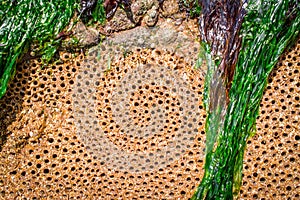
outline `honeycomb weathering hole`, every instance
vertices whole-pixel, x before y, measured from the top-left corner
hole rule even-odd
[[[101,59],[95,61],[94,56],[87,58],[83,69],[78,73],[74,97],[74,107],[75,123],[78,130],[77,133],[91,154],[98,158],[108,168],[119,171],[142,172],[161,169],[178,159],[192,146],[198,133],[200,119],[203,113],[200,109],[201,105],[201,97],[192,87],[196,79],[201,85],[202,77],[193,77],[193,83],[188,79],[194,69],[186,63],[181,62],[182,69],[177,68],[180,57],[173,53],[163,50],[138,49],[126,56],[121,56],[115,61],[110,63],[109,69]],[[101,54],[99,49],[94,52],[95,56]],[[172,58],[165,62],[164,57]]]

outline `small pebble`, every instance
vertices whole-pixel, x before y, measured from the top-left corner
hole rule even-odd
[[[141,38],[139,38],[137,42],[139,44],[143,44],[144,42],[145,41]]]

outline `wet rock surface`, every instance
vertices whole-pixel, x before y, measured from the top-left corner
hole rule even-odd
[[[187,19],[185,13],[180,11],[177,0],[166,0],[160,5],[158,0],[154,1],[150,0],[133,0],[131,3],[131,12],[129,13],[124,9],[120,7],[118,8],[112,18],[108,19],[104,24],[86,25],[80,21],[76,23],[72,29],[72,35],[64,40],[62,45],[63,49],[75,49],[88,48],[96,45],[100,43],[102,38],[108,38],[115,37],[117,33],[133,29],[135,30],[127,33],[130,34],[140,34],[141,36],[137,42],[153,48],[157,45],[153,42],[153,38],[169,38],[163,35],[170,35],[170,40],[165,42],[171,44],[176,41],[177,31],[181,32],[185,32],[189,31],[193,36],[198,36],[197,23],[195,20]],[[150,39],[150,32],[146,30],[147,34],[144,34],[147,27],[153,28],[152,35]],[[132,35],[128,35],[128,39]]]
[[[173,19],[185,18],[185,14],[179,13],[179,8],[177,0],[168,0],[164,1],[161,7],[158,0],[152,1],[154,0],[133,0],[131,6],[131,10],[132,20],[127,12],[126,14],[125,9],[118,8],[114,16],[111,20],[107,21],[103,29],[108,33],[118,32],[123,30],[127,30],[141,25],[151,27],[155,26],[161,18],[167,18],[171,17]]]
[[[79,21],[73,27],[70,35],[62,41],[62,46],[60,47],[64,50],[70,50],[70,49],[74,51],[79,50],[83,48],[88,48],[97,45],[101,40],[101,35],[99,31],[95,28],[88,26],[86,26],[83,22]]]
[[[141,26],[128,30],[117,33],[112,34],[104,40],[101,46],[104,48],[108,48],[112,46],[117,46],[125,52],[129,53],[132,46],[137,46],[141,48],[152,49],[167,49],[172,53],[180,54],[184,57],[185,61],[196,67],[197,63],[199,47],[199,41],[197,41],[198,34],[197,31],[197,25],[196,21],[186,21],[179,25],[176,24],[176,21],[169,19],[170,20],[158,21],[155,27]],[[117,52],[109,52],[113,55],[118,54]]]

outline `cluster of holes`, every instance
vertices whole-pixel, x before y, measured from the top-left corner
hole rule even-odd
[[[278,64],[273,70],[269,79],[267,88],[262,99],[260,109],[260,115],[257,121],[257,133],[253,138],[248,141],[248,149],[245,155],[244,162],[244,172],[243,183],[241,191],[241,199],[299,199],[300,174],[299,167],[300,163],[299,160],[300,152],[299,143],[300,123],[299,119],[300,113],[300,103],[299,99],[300,89],[300,80],[299,76],[300,66],[300,40],[291,50],[281,57]]]
[[[35,199],[57,195],[63,190],[61,178],[65,180],[69,177],[68,169],[74,170],[74,167],[62,167],[63,162],[72,162],[72,158],[59,158],[60,156],[68,153],[73,156],[83,152],[83,150],[77,150],[84,147],[77,141],[77,137],[63,134],[66,131],[72,129],[73,125],[70,121],[65,121],[68,113],[72,113],[72,100],[70,95],[74,81],[75,74],[83,59],[83,55],[78,55],[74,61],[72,55],[68,53],[61,53],[60,58],[64,64],[58,64],[43,68],[40,59],[27,61],[22,64],[17,66],[17,72],[14,79],[10,84],[6,95],[0,100],[0,104],[6,117],[0,118],[3,123],[1,127],[1,133],[10,132],[11,134],[3,145],[1,153],[1,161],[0,192],[0,196],[6,199],[12,199],[20,195]],[[11,184],[11,179],[17,180],[17,187]],[[66,143],[71,146],[64,148]],[[6,155],[12,156],[8,160]],[[53,137],[57,137],[55,142]],[[2,119],[11,119],[6,121]]]
[[[187,65],[182,58],[165,50],[154,50],[138,48],[125,57],[119,57],[116,62],[111,62],[111,68],[108,70],[101,66],[106,64],[105,59],[94,60],[93,55],[100,54],[96,52],[90,53],[91,59],[87,59],[85,63],[85,70],[78,74],[77,88],[74,96],[75,110],[75,119],[78,129],[78,134],[92,154],[97,157],[110,168],[123,171],[138,172],[162,168],[180,158],[194,142],[200,126],[204,124],[205,116],[201,101],[201,95],[203,78],[200,73],[190,80],[188,79],[198,72]],[[201,87],[192,86],[196,84]]]
[[[42,63],[37,60],[19,66],[16,77],[20,79],[14,84],[21,82],[25,84],[11,86],[1,105],[9,105],[11,110],[20,106],[12,124],[6,123],[9,130],[13,133],[1,151],[0,163],[4,164],[0,166],[0,196],[7,199],[13,199],[19,196],[32,199],[49,198],[55,199],[59,198],[80,199],[90,198],[113,199],[122,197],[128,199],[153,199],[154,196],[160,199],[177,199],[192,195],[194,189],[201,179],[203,163],[204,141],[204,126],[205,112],[201,103],[201,97],[203,89],[203,77],[198,70],[194,70],[184,61],[183,57],[178,57],[169,52],[164,55],[159,51],[149,53],[140,49],[136,52],[142,58],[157,63],[156,54],[160,54],[164,67],[171,66],[168,70],[178,72],[178,76],[184,78],[199,105],[195,106],[195,110],[199,109],[195,131],[196,135],[188,139],[191,143],[188,148],[178,160],[174,159],[165,168],[137,174],[126,171],[119,171],[107,169],[105,163],[94,158],[92,153],[87,151],[85,143],[77,136],[76,131],[74,112],[77,108],[72,94],[76,93],[82,95],[91,94],[95,91],[78,91],[81,85],[89,85],[88,81],[96,75],[100,80],[92,84],[97,88],[95,101],[101,102],[101,94],[105,92],[104,102],[97,107],[113,102],[105,102],[105,98],[112,99],[114,84],[128,73],[134,65],[134,55],[119,67],[117,63],[108,71],[106,65],[95,66],[99,61],[97,53],[89,55],[86,63],[92,61],[93,65],[83,67],[83,57],[73,59],[71,54],[63,54],[61,58],[65,64],[59,64],[46,68],[42,68]],[[143,104],[144,100],[138,98],[141,91],[147,92],[145,98],[158,96],[161,100],[149,100],[149,113],[155,102],[158,106],[163,101],[162,113],[167,114],[164,124],[171,124],[165,129],[167,134],[161,134],[157,137],[161,142],[172,138],[172,133],[167,130],[180,128],[180,118],[175,117],[181,112],[180,97],[169,88],[149,83],[149,89],[146,84],[129,95],[129,109],[130,115],[146,119],[146,115],[134,115],[135,103]],[[88,79],[78,77],[79,83],[74,79],[81,70],[85,73],[89,67],[96,73],[89,74]],[[104,77],[98,73],[99,69],[94,68],[101,68],[105,73]],[[13,99],[20,100],[22,105],[18,103],[13,106]],[[97,113],[98,119],[101,117],[97,110],[92,111]],[[116,55],[123,55],[120,50]],[[23,95],[16,99],[18,93]],[[104,56],[106,64],[108,57]],[[99,90],[103,85],[104,91]],[[117,137],[109,136],[112,140]],[[145,122],[145,127],[150,125]],[[99,78],[107,78],[105,81]],[[165,112],[168,106],[169,112]],[[118,75],[117,70],[122,72]],[[114,114],[112,109],[109,113]],[[105,51],[103,55],[108,55]],[[104,106],[108,112],[108,107]],[[94,122],[90,125],[94,127]]]
[[[161,87],[159,86],[143,85],[138,87],[138,90],[130,93],[129,102],[129,112],[125,113],[117,107],[114,112],[118,114],[118,122],[126,122],[126,118],[131,118],[135,126],[139,126],[141,128],[146,128],[151,131],[143,134],[140,129],[138,134],[134,134],[135,131],[129,130],[117,124],[114,128],[120,128],[120,133],[128,134],[122,138],[123,142],[119,141],[117,146],[126,146],[130,150],[141,151],[150,150],[150,147],[155,147],[165,145],[165,142],[172,138],[178,130],[181,122],[180,117],[180,109],[181,111],[180,103],[175,96],[170,93],[165,86]],[[102,124],[104,132],[106,132],[112,140],[118,140],[111,130],[112,125],[110,120],[110,126],[106,127],[107,123],[104,118],[100,123]],[[99,109],[98,112],[102,114],[104,112],[108,113],[110,111],[103,109]],[[106,98],[104,102],[109,102]],[[122,117],[122,113],[127,116]]]
[[[169,79],[165,81],[165,86],[160,86],[158,78],[164,79],[167,73],[163,70],[160,74],[152,69],[149,63],[158,60],[162,63],[162,59],[159,55],[163,54],[159,51],[155,51],[157,58],[151,56],[151,51],[148,51],[149,55],[151,61],[145,61],[139,58],[139,55],[134,54],[126,58],[124,65],[130,68],[136,66],[140,62],[148,62],[150,70],[146,73],[142,73],[141,71],[137,71],[138,76],[134,75],[134,72],[130,72],[129,78],[135,79],[135,81],[131,80],[120,80],[120,85],[118,86],[115,80],[124,76],[131,69],[120,69],[119,64],[113,67],[109,74],[103,75],[102,82],[98,84],[98,117],[104,133],[120,146],[127,146],[129,150],[150,150],[147,146],[148,142],[152,146],[162,145],[169,138],[174,137],[174,133],[182,126],[181,112],[183,108],[180,104],[176,89],[173,84]],[[128,106],[129,108],[127,112],[120,108],[111,108],[116,106],[116,100],[108,94],[116,92],[119,98],[123,97],[125,93],[128,94],[124,99],[129,97]],[[133,134],[137,131],[129,129],[124,125],[129,118],[132,118],[131,123],[142,128],[146,128],[150,131],[142,136],[142,132],[146,132],[140,130],[140,134]],[[157,78],[147,84],[142,82],[143,77],[150,78],[154,73],[158,73]],[[191,124],[187,124],[197,132],[197,122],[193,128]],[[122,134],[130,134],[125,136],[116,137],[119,131]],[[195,112],[199,104],[189,109]],[[198,121],[195,117],[191,121],[196,122]],[[139,139],[139,142],[133,142],[131,138],[134,140]],[[195,101],[199,102],[200,98],[196,97]],[[114,113],[118,123],[113,118]],[[151,132],[155,135],[149,138]],[[145,53],[144,51],[138,50],[138,52]],[[160,64],[156,61],[155,66]],[[151,142],[155,138],[155,143]],[[173,89],[169,90],[170,85]],[[190,91],[184,91],[190,93]]]

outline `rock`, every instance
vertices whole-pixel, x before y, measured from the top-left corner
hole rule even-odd
[[[127,30],[135,27],[139,25],[148,11],[152,8],[155,1],[149,0],[133,0],[131,6],[131,13],[127,13],[122,9],[119,7],[113,17],[113,18],[106,22],[106,24],[104,28],[106,32],[110,33],[117,32],[124,30]]]
[[[100,41],[100,36],[99,32],[95,29],[91,27],[86,27],[82,22],[78,22],[74,31],[74,36],[78,39],[79,43],[79,47],[80,46],[86,47],[98,44]]]
[[[158,19],[158,8],[157,6],[153,6],[147,13],[145,16],[143,20],[147,26],[151,27],[155,25],[157,23]]]
[[[169,17],[179,12],[179,7],[177,1],[178,0],[164,0],[162,8],[163,8],[162,13],[163,16],[165,17]]]
[[[108,20],[106,23],[104,27],[105,32],[106,32],[109,34],[114,32],[118,32],[124,30],[130,29],[135,27],[136,25],[136,23],[130,20],[127,15],[125,11],[120,8],[118,8],[112,19]]]
[[[79,22],[78,22],[72,30],[73,34],[68,38],[64,40],[63,39],[62,46],[64,49],[73,48],[71,49],[90,47],[96,45],[100,42],[100,34],[96,29],[91,27],[86,27],[81,21]]]

